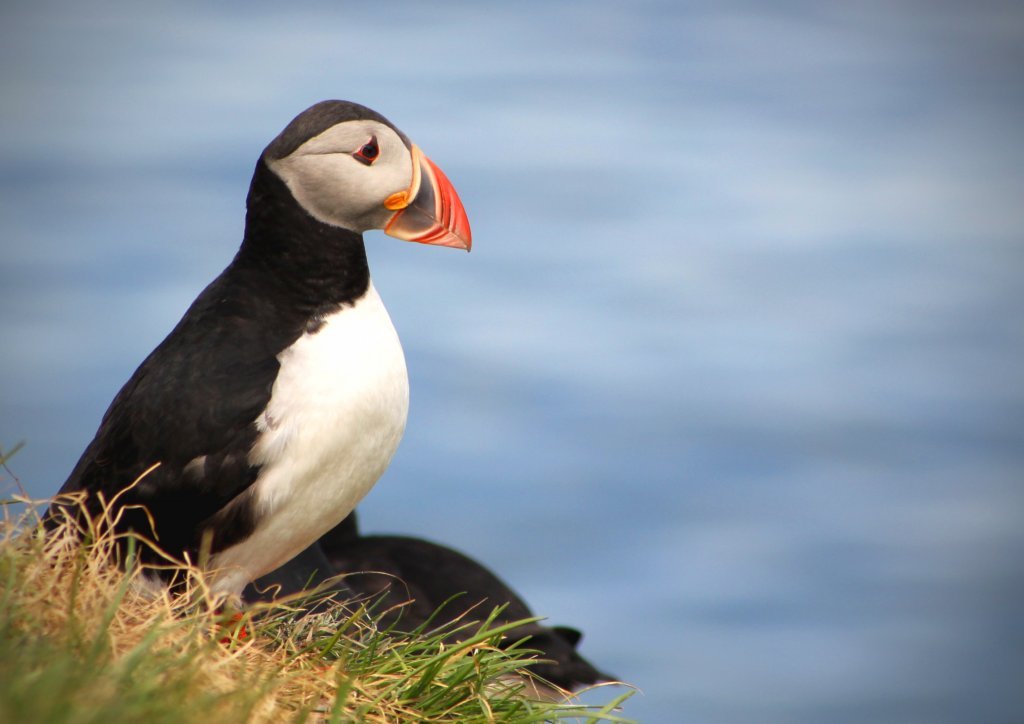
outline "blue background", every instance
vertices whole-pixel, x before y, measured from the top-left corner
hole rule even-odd
[[[1024,490],[1024,9],[1011,2],[630,2],[238,3],[21,0],[0,9],[0,446],[27,441],[10,468],[34,496],[51,495],[67,475],[118,388],[232,256],[240,240],[248,179],[261,148],[299,111],[324,97],[357,100],[387,115],[437,161],[457,186],[472,220],[476,247],[470,255],[368,235],[372,269],[406,348],[413,389],[409,428],[393,465],[362,506],[364,529],[421,535],[461,548],[500,572],[543,616],[585,630],[584,655],[644,691],[626,704],[625,714],[651,722],[1020,722],[1024,685]]]

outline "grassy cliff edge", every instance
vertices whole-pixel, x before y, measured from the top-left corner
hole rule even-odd
[[[201,572],[183,567],[186,589],[176,596],[141,584],[138,569],[125,573],[110,563],[114,542],[106,535],[87,545],[65,528],[45,537],[32,513],[5,517],[0,526],[0,721],[37,722],[210,722],[396,721],[529,722],[565,719],[618,722],[627,721],[614,713],[631,691],[601,707],[583,706],[570,698],[554,702],[536,700],[537,689],[525,668],[535,654],[525,649],[501,650],[497,644],[510,625],[486,624],[457,644],[451,643],[452,628],[424,629],[403,637],[378,628],[371,602],[349,607],[334,606],[323,614],[299,615],[309,601],[257,606],[233,613],[208,597]]]

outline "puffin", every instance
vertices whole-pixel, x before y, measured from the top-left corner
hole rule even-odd
[[[146,541],[138,556],[148,571],[168,558],[200,564],[208,573],[212,593],[238,599],[246,584],[286,563],[343,520],[376,483],[389,464],[405,431],[409,394],[406,364],[400,340],[371,278],[362,234],[374,228],[401,240],[470,251],[473,238],[464,207],[450,180],[405,134],[379,113],[351,101],[328,100],[315,104],[295,117],[266,147],[257,160],[247,196],[244,237],[231,263],[201,292],[166,338],[150,353],[112,400],[94,436],[44,516],[49,529],[70,516],[81,530],[87,517]]]
[[[245,589],[246,601],[288,600],[291,605],[305,592],[316,591],[319,595],[310,600],[309,613],[321,613],[334,603],[363,600],[382,613],[377,624],[391,633],[413,633],[424,627],[452,627],[451,642],[474,635],[485,618],[500,606],[505,606],[495,617],[492,625],[501,625],[536,617],[525,601],[499,576],[468,555],[430,540],[400,535],[361,535],[354,510],[346,519],[320,537],[317,542],[277,570],[255,581]],[[541,679],[523,682],[537,698],[559,700],[569,693],[594,684],[615,681],[578,653],[582,633],[574,627],[535,622],[517,625],[505,633],[500,646],[532,649],[541,654],[528,668]]]

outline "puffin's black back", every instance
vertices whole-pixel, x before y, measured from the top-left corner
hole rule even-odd
[[[499,625],[535,616],[524,601],[504,582],[480,563],[453,549],[421,539],[397,536],[357,536],[354,512],[344,522],[317,542],[336,574],[346,574],[343,580],[346,587],[366,598],[381,598],[380,610],[392,610],[384,616],[384,623],[395,625],[396,630],[411,631],[425,623],[444,605],[433,621],[437,626],[458,619],[463,623],[483,620],[498,606],[508,604],[495,620]],[[535,622],[509,630],[505,640],[509,645],[529,637],[523,646],[541,651],[542,657],[553,662],[533,664],[530,669],[548,681],[569,690],[612,679],[598,670],[577,652],[576,647],[581,637],[580,631],[566,627],[549,627]]]
[[[318,222],[298,205],[283,182],[266,165],[267,152],[285,156],[309,137],[344,119],[381,116],[356,104],[330,100],[312,107],[296,118],[269,146],[257,162],[248,195],[245,234],[241,247],[230,265],[200,294],[168,337],[146,358],[110,404],[95,435],[59,493],[87,492],[87,511],[93,516],[99,512],[98,492],[109,502],[117,496],[124,528],[155,536],[161,548],[176,555],[196,547],[203,529],[213,532],[213,552],[249,535],[253,524],[249,497],[259,471],[247,458],[257,434],[254,421],[268,403],[279,366],[277,355],[307,330],[315,330],[323,316],[360,297],[369,286],[369,272],[361,234]],[[143,473],[157,462],[160,466],[139,480]],[[144,506],[156,527],[153,531],[146,513],[137,507]],[[47,522],[53,525],[53,508]]]

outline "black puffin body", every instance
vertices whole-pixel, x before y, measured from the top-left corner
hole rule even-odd
[[[355,511],[340,524],[322,536],[318,542],[278,570],[246,589],[246,598],[267,600],[296,593],[340,574],[338,581],[345,599],[355,596],[378,603],[375,608],[385,612],[381,623],[398,631],[411,632],[429,621],[435,626],[457,621],[461,624],[483,621],[497,606],[506,606],[494,620],[497,625],[535,617],[528,605],[499,577],[477,561],[453,549],[423,539],[401,536],[359,536]],[[582,635],[578,630],[563,626],[544,626],[540,622],[516,626],[505,635],[506,646],[525,640],[521,647],[539,651],[541,660],[529,667],[535,674],[567,691],[590,685],[613,680],[579,654],[577,647]],[[537,694],[559,698],[557,693],[537,687]],[[475,627],[452,635],[457,639],[475,633]]]
[[[215,591],[237,596],[247,582],[278,567],[344,518],[384,471],[404,431],[409,387],[400,343],[370,278],[361,232],[377,227],[400,239],[469,249],[471,232],[459,199],[444,175],[384,117],[362,106],[341,101],[324,101],[303,112],[266,148],[256,165],[248,196],[244,239],[234,260],[198,297],[172,332],[145,360],[113,400],[97,432],[59,493],[85,492],[87,512],[96,516],[103,500],[116,502],[120,528],[150,536],[167,554],[195,556],[200,546],[209,543]]]

